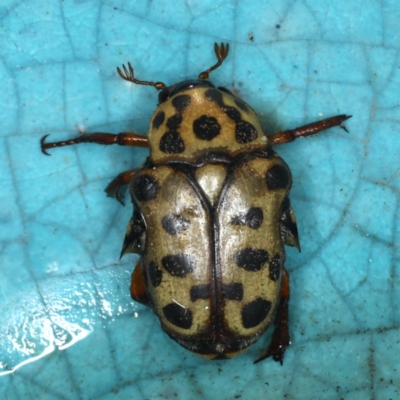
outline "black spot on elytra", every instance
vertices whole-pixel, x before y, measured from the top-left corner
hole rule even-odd
[[[157,198],[158,186],[157,180],[153,177],[148,175],[140,175],[134,179],[133,184],[133,192],[136,198],[140,201],[147,201]]]
[[[210,141],[220,134],[221,128],[218,122],[213,116],[203,115],[195,120],[194,119],[193,126],[193,131],[196,137],[200,139]]]
[[[281,271],[280,255],[278,254],[276,254],[272,259],[269,264],[269,278],[274,281],[276,281],[279,279]]]
[[[252,229],[258,229],[261,225],[263,221],[263,212],[261,208],[257,207],[254,207],[250,209],[246,215],[246,225]]]
[[[273,190],[286,189],[290,182],[290,177],[288,169],[284,165],[277,164],[270,168],[266,173],[266,180],[267,186],[269,190]]]
[[[171,303],[164,307],[163,308],[163,313],[166,319],[172,324],[180,328],[185,329],[189,329],[192,324],[192,312],[187,308],[179,305],[175,303]]]
[[[195,302],[196,300],[201,299],[206,299],[210,298],[210,285],[208,284],[200,284],[202,285],[197,285],[192,287],[190,290],[190,295],[191,301]]]
[[[231,284],[223,284],[222,286],[222,290],[224,295],[226,299],[231,300],[241,301],[243,298],[243,287],[242,283],[233,283]]]
[[[182,231],[186,230],[189,226],[190,225],[190,221],[177,214],[169,214],[165,216],[164,216],[162,220],[162,225],[166,232],[172,235],[174,235],[181,231]]]
[[[178,95],[172,99],[172,103],[173,105],[179,113],[182,113],[189,105],[191,101],[191,97],[188,95]]]
[[[169,130],[174,131],[178,130],[182,122],[182,115],[179,113],[176,114],[168,118],[166,125]]]
[[[258,133],[255,127],[250,123],[246,121],[241,121],[236,124],[236,138],[237,142],[243,144],[248,143],[254,140],[258,137]]]
[[[162,111],[161,111],[157,113],[153,120],[153,121],[152,125],[153,129],[157,129],[161,126],[164,121],[165,117],[165,113]]]
[[[246,113],[249,109],[248,107],[242,100],[235,98],[234,101],[237,106],[244,111],[246,111]]]
[[[149,264],[148,268],[150,281],[153,287],[156,287],[160,285],[162,278],[162,271],[159,269],[158,268],[157,264],[153,261],[152,260]]]
[[[247,213],[243,213],[233,217],[232,220],[232,224],[237,225],[247,225],[249,228],[254,229],[258,229],[261,225],[263,221],[263,212],[261,208],[257,207],[251,207]]]
[[[236,122],[240,122],[241,120],[241,116],[239,111],[234,107],[228,106],[224,106],[223,109],[227,116]]]
[[[243,307],[242,312],[242,318],[243,326],[248,329],[255,327],[261,323],[268,315],[271,309],[271,302],[267,300],[261,298],[257,298],[257,299],[249,303]]]
[[[205,97],[211,101],[217,104],[222,107],[223,107],[223,98],[222,94],[219,90],[215,89],[208,89],[205,93]]]
[[[161,138],[159,146],[160,150],[165,153],[172,154],[178,154],[183,152],[185,148],[184,143],[178,131],[170,131],[165,133],[164,134]]]
[[[193,272],[194,268],[194,262],[192,258],[182,253],[177,254],[165,256],[162,260],[162,265],[172,276],[177,277],[184,278],[188,274]]]
[[[239,267],[243,268],[247,271],[259,271],[262,267],[268,260],[268,253],[266,250],[250,248],[246,248],[237,252],[234,257],[235,262]]]

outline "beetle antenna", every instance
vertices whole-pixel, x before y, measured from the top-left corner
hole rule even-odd
[[[223,43],[222,42],[220,47],[217,43],[214,43],[214,51],[218,61],[217,63],[205,71],[201,72],[199,75],[199,79],[208,79],[211,72],[219,67],[228,55],[229,49],[229,43],[225,44]]]
[[[119,67],[117,67],[117,71],[120,77],[125,80],[136,84],[143,85],[147,85],[155,87],[157,90],[161,90],[166,88],[165,84],[161,82],[141,81],[135,78],[134,77],[134,70],[129,61],[128,64],[128,69],[123,63],[122,67],[123,69],[123,73]]]

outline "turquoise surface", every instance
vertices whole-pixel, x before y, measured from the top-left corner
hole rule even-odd
[[[3,0],[0,6],[0,204],[0,398],[5,399],[251,399],[391,399],[400,398],[400,216],[400,4],[397,0],[273,1],[115,1]],[[116,67],[130,60],[139,79],[159,80],[170,84],[195,76],[214,62],[213,42],[230,42],[231,51],[223,66],[212,74],[212,81],[233,91],[255,109],[269,134],[341,113],[354,115],[346,124],[350,134],[338,128],[276,148],[292,169],[294,182],[291,199],[297,215],[302,253],[288,248],[286,265],[291,275],[290,325],[292,342],[282,367],[270,359],[254,366],[253,362],[267,346],[270,329],[252,349],[234,360],[213,362],[202,360],[175,344],[162,332],[152,311],[129,300],[129,283],[136,256],[118,258],[131,207],[122,207],[103,193],[104,187],[120,172],[143,164],[148,151],[114,146],[79,145],[51,151],[51,158],[40,153],[39,139],[49,133],[51,141],[72,138],[81,130],[117,132],[133,129],[144,134],[158,98],[153,88],[128,84],[118,77]]]

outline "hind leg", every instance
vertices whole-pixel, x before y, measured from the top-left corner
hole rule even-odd
[[[131,283],[130,290],[132,299],[147,306],[151,306],[152,303],[147,293],[145,280],[141,266],[141,262],[139,260],[132,274],[131,279]]]
[[[276,313],[274,323],[275,327],[270,344],[265,354],[255,361],[255,363],[259,362],[271,356],[275,362],[279,362],[282,366],[285,350],[290,344],[289,328],[288,324],[289,322],[288,307],[290,292],[289,284],[290,284],[288,272],[284,269],[282,280],[281,295],[279,304]]]

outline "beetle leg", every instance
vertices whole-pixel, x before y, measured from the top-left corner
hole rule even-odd
[[[290,130],[280,132],[276,134],[270,135],[267,136],[269,141],[270,141],[271,145],[275,145],[287,143],[295,140],[296,138],[314,135],[319,132],[333,127],[338,126],[348,132],[346,128],[343,124],[343,122],[352,117],[347,115],[339,115],[319,121]]]
[[[139,260],[131,276],[131,283],[130,290],[132,299],[138,302],[148,306],[153,305],[147,293],[145,280],[141,266],[141,261]]]
[[[289,197],[286,197],[283,202],[280,220],[280,231],[282,240],[285,245],[290,246],[297,248],[299,252],[301,252],[297,226],[295,213],[291,206]]]
[[[131,179],[136,171],[135,169],[133,170],[129,170],[121,173],[114,178],[108,185],[105,190],[105,193],[106,191],[108,197],[113,197],[123,205],[124,205],[124,200],[123,202],[124,195],[122,192],[122,188],[130,183]]]
[[[270,344],[265,354],[255,361],[254,363],[259,362],[271,356],[272,356],[273,360],[279,362],[282,366],[285,350],[290,344],[290,340],[288,322],[289,318],[288,313],[288,304],[290,295],[289,280],[289,275],[286,269],[284,267],[283,272],[280,302],[276,311],[275,319],[274,323],[275,327]]]
[[[50,155],[46,150],[51,148],[72,145],[82,143],[95,143],[104,145],[108,145],[117,144],[123,146],[145,147],[149,147],[148,139],[147,137],[136,133],[121,133],[115,134],[100,132],[95,132],[93,133],[84,134],[73,139],[62,141],[45,143],[46,138],[50,135],[43,136],[40,141],[42,153],[46,155]]]

